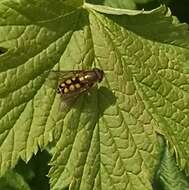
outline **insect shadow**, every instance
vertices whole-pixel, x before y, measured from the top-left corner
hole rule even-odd
[[[102,85],[99,89],[96,85],[95,87],[93,87],[88,91],[78,95],[75,99],[74,97],[70,102],[67,102],[61,101],[61,105],[59,109],[62,111],[66,111],[68,109],[72,109],[72,108],[76,109],[80,107],[80,102],[84,107],[82,108],[82,112],[98,112],[99,116],[99,118],[103,116],[105,110],[116,103],[116,99],[117,99],[114,94],[110,89],[106,87],[102,87]],[[62,96],[58,97],[61,98],[61,97]],[[96,99],[95,97],[96,95]]]
[[[100,87],[98,90],[98,96],[99,106],[98,104],[99,108],[99,112],[100,116],[99,114],[100,117],[103,116],[105,110],[116,103],[116,99],[117,99],[113,92],[108,88],[106,87]]]
[[[92,80],[90,81],[86,80],[86,82],[84,87],[83,90],[75,92],[70,93],[67,99],[64,94],[59,92],[57,92],[57,90],[66,80],[75,76],[74,72],[81,74],[89,71],[81,71],[75,70],[77,71],[60,71],[62,72],[56,71],[50,71],[47,78],[47,82],[48,86],[54,89],[56,93],[58,93],[60,100],[60,105],[59,110],[61,111],[65,111],[74,108],[80,107],[79,104],[82,104],[83,109],[82,107],[83,112],[88,112],[88,111],[92,112],[96,112],[96,110],[99,114],[99,116],[102,116],[105,110],[116,102],[116,98],[115,96],[110,89],[106,87],[102,87],[98,88],[97,79],[92,75],[94,71],[92,70],[88,72],[93,72],[87,75],[92,76]],[[86,85],[91,84],[93,85],[88,86],[85,85],[88,84]]]

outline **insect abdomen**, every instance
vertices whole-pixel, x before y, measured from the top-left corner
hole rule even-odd
[[[64,94],[66,94],[74,92],[81,91],[82,88],[85,88],[85,84],[80,81],[78,77],[74,77],[70,78],[66,80],[59,85],[58,92]]]

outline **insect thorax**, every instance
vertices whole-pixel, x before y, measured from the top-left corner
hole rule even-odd
[[[95,82],[91,82],[87,80],[86,79],[86,75],[84,76],[74,76],[71,78],[69,78],[59,84],[58,90],[58,94],[59,93],[65,94],[78,91],[81,91],[81,89],[85,89],[85,88],[87,89],[88,87],[93,85],[94,83]]]

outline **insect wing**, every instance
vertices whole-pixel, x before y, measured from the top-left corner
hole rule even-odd
[[[47,81],[45,82],[49,85],[48,86],[52,88],[57,89],[57,87],[60,83],[68,78],[72,77],[73,75],[74,77],[74,71],[56,71],[52,70],[48,72]]]
[[[60,108],[61,111],[64,111],[70,108],[74,103],[79,95],[80,94],[75,94],[73,95],[74,94],[71,95],[66,97],[63,95],[61,95],[61,99]]]
[[[68,109],[74,104],[76,100],[80,95],[81,94],[84,92],[85,92],[89,89],[83,88],[77,91],[73,92],[72,92],[68,94],[61,94],[61,101],[62,101],[60,105],[60,110],[63,111],[67,110]]]
[[[48,78],[51,80],[63,81],[64,80],[68,78],[73,76],[74,75],[74,71],[50,71],[49,74]]]
[[[61,110],[63,111],[69,107],[71,107],[71,106],[81,94],[85,92],[90,89],[90,86],[85,86],[78,90],[70,93],[65,94],[61,94],[62,103],[61,104]]]

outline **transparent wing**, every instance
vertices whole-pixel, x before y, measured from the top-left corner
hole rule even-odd
[[[66,97],[62,96],[61,97],[62,101],[60,105],[59,106],[60,111],[66,111],[67,109],[71,109],[70,108],[74,103],[78,97],[79,95],[80,94],[75,94],[75,95],[64,98]]]
[[[74,71],[57,71],[51,70],[53,71],[49,71],[48,78],[51,80],[56,80],[60,81],[65,80],[65,79],[73,76],[74,75]]]
[[[73,76],[74,76],[75,71],[61,71],[49,70],[51,71],[46,71],[47,76],[45,84],[52,88],[57,88],[59,84],[68,78],[72,77]]]
[[[78,97],[82,94],[88,91],[91,87],[89,86],[85,86],[85,87],[78,90],[70,93],[68,94],[61,94],[62,103],[61,104],[61,108],[60,106],[61,111],[63,111],[67,109],[72,106]]]
[[[66,79],[76,75],[77,74],[89,71],[91,70],[67,70],[61,71],[63,70],[58,71],[54,70],[47,71],[48,73],[48,77],[50,80],[54,80],[63,81]]]

